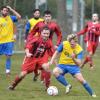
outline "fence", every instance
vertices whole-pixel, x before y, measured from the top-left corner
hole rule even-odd
[[[24,30],[25,24],[21,22],[20,22],[16,24],[17,28],[15,29],[17,29],[16,34],[16,39],[14,49],[14,53],[24,53],[24,43],[25,45],[24,41],[25,31]]]

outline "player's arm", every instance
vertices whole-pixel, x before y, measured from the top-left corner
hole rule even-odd
[[[21,19],[21,15],[16,11],[9,6],[6,7],[18,18],[16,19]]]
[[[77,34],[78,36],[82,35],[86,33],[88,29],[88,24],[86,24],[84,28],[85,29],[83,29],[79,32]]]
[[[26,57],[32,57],[32,53],[30,53],[28,48],[25,49]]]
[[[96,31],[95,34],[99,36],[100,36],[100,31]]]
[[[32,57],[32,53],[30,53],[30,51],[33,47],[32,48],[32,43],[28,43],[25,45],[25,49],[26,57]]]
[[[76,65],[81,66],[82,62],[83,54],[83,52],[80,52],[77,56],[77,57],[76,59],[76,54],[73,53],[71,56]]]
[[[61,51],[62,53],[63,48],[63,44],[61,43],[58,47],[56,51],[54,53],[49,63],[49,65],[53,64],[53,61],[54,63],[57,56],[58,56]]]
[[[12,18],[13,24],[13,34],[14,32],[13,40],[17,39],[16,38],[16,32],[17,34],[16,30],[17,31],[16,25],[14,23],[18,21],[18,20],[17,16],[10,16],[11,20]]]
[[[95,31],[94,29],[94,33],[99,36],[100,36],[100,25]]]
[[[26,40],[31,26],[29,22],[30,21],[28,21],[25,26],[25,40]]]
[[[57,46],[61,43],[62,39],[62,33],[59,26],[56,24],[55,25],[55,31],[57,38],[57,42],[56,46]]]

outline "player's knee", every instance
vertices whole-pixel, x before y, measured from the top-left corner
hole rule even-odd
[[[78,81],[82,84],[86,82],[83,78],[78,78]]]
[[[27,74],[27,73],[28,72],[24,71],[22,72],[21,72],[20,76],[24,78]]]
[[[56,68],[53,70],[53,74],[55,77],[59,76],[60,72],[59,72],[58,68]]]

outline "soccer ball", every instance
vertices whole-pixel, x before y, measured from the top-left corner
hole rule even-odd
[[[55,96],[58,95],[58,90],[56,86],[50,86],[47,90],[47,94],[51,96]]]

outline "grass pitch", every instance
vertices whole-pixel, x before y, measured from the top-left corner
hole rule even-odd
[[[51,81],[51,85],[55,85],[58,89],[59,91],[59,95],[57,96],[49,96],[44,89],[44,86],[40,83],[39,79],[37,82],[33,82],[32,79],[33,74],[31,74],[27,75],[25,79],[16,87],[15,91],[9,91],[7,88],[14,78],[15,78],[16,74],[20,74],[21,64],[23,60],[24,55],[22,54],[17,54],[13,55],[12,60],[11,76],[8,79],[5,74],[5,69],[4,65],[5,61],[5,56],[1,56],[0,59],[0,100],[95,100],[100,100],[100,59],[99,53],[95,55],[94,58],[95,65],[96,65],[94,70],[91,71],[88,66],[88,65],[83,68],[82,71],[83,75],[88,82],[94,90],[95,91],[97,96],[96,98],[92,98],[85,90],[80,83],[79,83],[69,75],[66,75],[67,80],[73,85],[72,89],[70,93],[66,95],[65,92],[65,87],[64,87],[59,83],[56,80],[52,75]],[[53,65],[52,68],[54,67]]]

